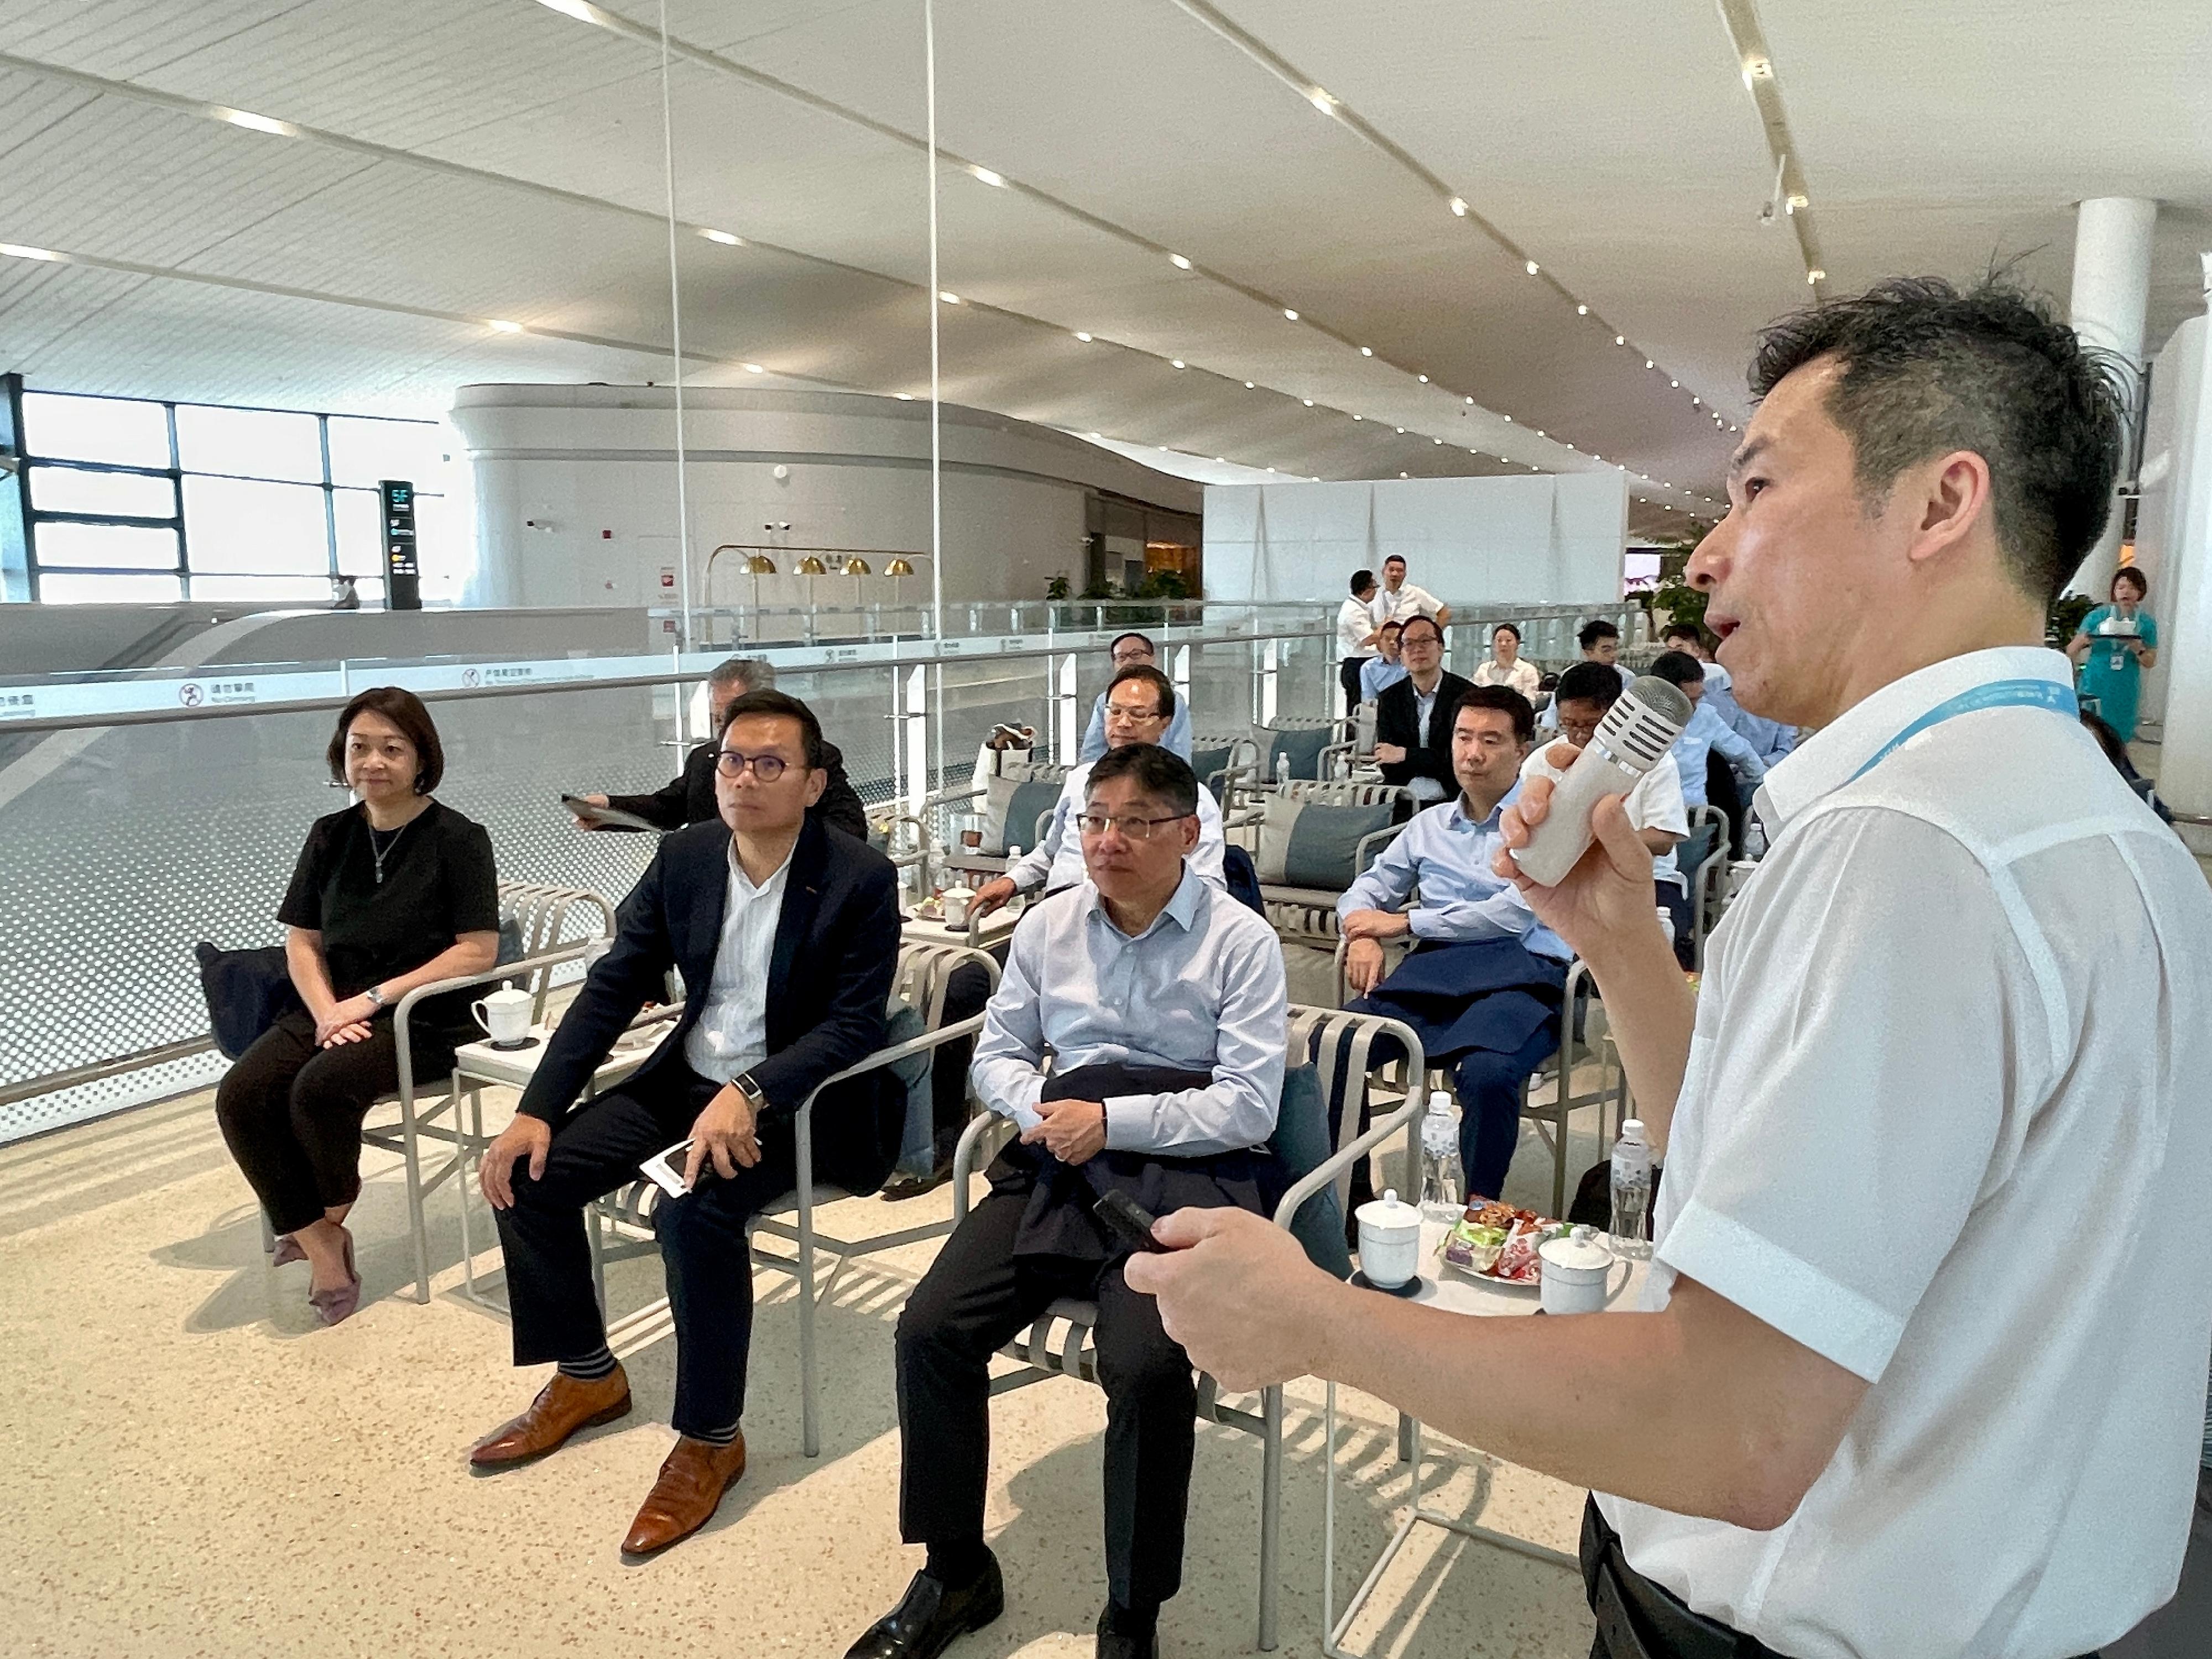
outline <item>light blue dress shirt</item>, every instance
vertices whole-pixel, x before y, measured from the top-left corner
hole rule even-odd
[[[1377,656],[1363,662],[1360,673],[1362,700],[1370,702],[1377,699],[1384,689],[1408,677],[1409,672],[1402,661],[1389,661]]]
[[[1085,881],[1087,868],[1083,856],[1081,832],[1075,820],[1086,810],[1091,763],[1071,769],[1038,844],[1004,872],[1021,891],[1056,891]],[[1197,792],[1198,843],[1186,859],[1189,868],[1217,886],[1225,887],[1225,828],[1220,808],[1202,782]]]
[[[1132,939],[1114,924],[1096,887],[1088,881],[1042,902],[1022,919],[1012,939],[1004,977],[988,1005],[970,1072],[981,1101],[1027,1131],[1037,1124],[1046,1052],[1058,1073],[1107,1061],[1212,1073],[1212,1083],[1200,1089],[1105,1099],[1108,1147],[1193,1157],[1262,1146],[1273,1133],[1285,1066],[1288,1000],[1280,942],[1264,919],[1186,867],[1170,903],[1143,933]]]
[[[1722,720],[1744,738],[1763,763],[1770,769],[1796,747],[1796,728],[1753,714],[1744,709],[1733,697],[1731,678],[1724,668],[1715,663],[1704,664],[1705,672],[1704,705],[1713,708]]]
[[[1737,775],[1747,799],[1764,782],[1767,766],[1746,739],[1729,725],[1714,708],[1701,701],[1671,752],[1677,763],[1684,800],[1691,807],[1707,805],[1706,769],[1709,752],[1718,750]]]
[[[1160,744],[1188,763],[1192,756],[1192,732],[1188,699],[1178,693],[1173,714]],[[1105,721],[1107,692],[1101,690],[1095,701],[1090,721],[1082,741],[1078,760],[1085,763],[1097,760],[1107,751]]]
[[[1532,953],[1571,961],[1572,951],[1558,935],[1540,923],[1515,884],[1494,873],[1492,861],[1500,844],[1501,811],[1518,799],[1519,781],[1485,819],[1468,817],[1465,795],[1419,813],[1340,897],[1336,909],[1340,920],[1359,910],[1401,911],[1416,885],[1421,893],[1419,906],[1407,912],[1411,933],[1426,941],[1462,942],[1500,938],[1518,938]]]

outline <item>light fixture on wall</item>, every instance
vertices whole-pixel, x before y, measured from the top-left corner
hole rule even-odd
[[[872,566],[865,557],[856,555],[849,555],[843,560],[842,573],[854,579],[855,610],[865,609],[865,599],[861,579],[872,574]]]
[[[893,605],[895,611],[900,603],[900,587],[902,580],[915,574],[912,563],[903,556],[895,556],[887,563],[884,574],[891,580],[893,593]]]
[[[827,574],[827,567],[817,555],[807,554],[796,564],[795,572],[806,579],[807,607],[810,611],[818,609],[818,602],[816,595],[815,579]]]
[[[760,609],[760,577],[777,574],[777,565],[766,553],[756,551],[749,555],[745,562],[744,570],[751,581],[752,592],[752,608],[757,616]]]

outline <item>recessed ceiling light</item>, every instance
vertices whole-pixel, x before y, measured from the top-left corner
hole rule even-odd
[[[1793,212],[1807,208],[1809,204],[1808,197],[1802,193],[1792,193],[1787,198],[1786,205],[1789,210]]]
[[[1395,428],[1395,432],[1401,436],[1404,434],[1406,429],[1401,427]]]
[[[1100,433],[1093,431],[1088,434],[1091,439],[1095,440],[1099,440],[1102,435]]]
[[[504,319],[488,319],[486,325],[493,331],[504,334],[520,334],[525,331],[523,325],[519,323]]]
[[[1283,313],[1285,319],[1294,322],[1299,319],[1299,314],[1297,310],[1288,307],[1285,307]]]
[[[1170,252],[1168,256],[1170,262],[1179,270],[1188,270],[1193,268],[1192,260],[1178,252]]]
[[[240,127],[276,136],[298,137],[299,129],[291,123],[246,111],[217,106],[215,112],[222,120]]]
[[[599,19],[594,8],[581,0],[539,0],[539,3],[562,14],[586,22],[597,22]]]
[[[1481,453],[1479,450],[1471,447],[1468,453],[1472,456],[1478,456]]]
[[[1073,337],[1080,342],[1086,343],[1091,343],[1095,337],[1091,332],[1081,331],[1076,331]]]
[[[745,362],[741,365],[745,371],[753,374],[762,374],[765,373],[763,366],[752,362]]]
[[[1431,442],[1437,447],[1442,447],[1443,441],[1440,438],[1434,438]]]
[[[1817,267],[1808,270],[1807,277],[1808,284],[1815,284],[1825,280],[1827,273],[1823,270]]]
[[[1270,473],[1275,473],[1278,470],[1272,465],[1264,469]]]
[[[0,243],[0,255],[19,258],[44,261],[58,261],[62,256],[53,251],[27,246]]]
[[[1533,276],[1538,274],[1540,268],[1538,262],[1531,259],[1525,262],[1525,269],[1528,275]]]
[[[1419,382],[1424,384],[1428,384],[1431,378],[1425,374],[1421,374],[1417,376]]]
[[[1171,367],[1178,370],[1185,369],[1188,366],[1184,360],[1177,359],[1171,359]]]
[[[1544,429],[1540,428],[1536,430],[1536,435],[1541,438],[1546,436],[1547,434]]]
[[[1700,399],[1693,395],[1692,401],[1693,406],[1702,406]]]
[[[1645,361],[1644,366],[1647,370],[1653,370],[1656,367],[1654,361],[1647,358]]]
[[[740,246],[742,239],[733,234],[716,228],[708,228],[701,229],[699,234],[707,240],[725,246]]]
[[[1467,396],[1463,400],[1466,404],[1469,405],[1473,405],[1475,400],[1470,396]]]
[[[1616,335],[1615,339],[1615,343],[1617,347],[1626,345],[1625,336]]]
[[[1680,383],[1678,380],[1670,380],[1669,384],[1671,388],[1679,388]]]
[[[1406,479],[1409,477],[1409,473],[1401,471],[1399,476],[1401,479]]]
[[[1311,408],[1315,406],[1314,400],[1310,398],[1305,398],[1301,400],[1304,407]]]
[[[1468,211],[1468,204],[1462,198],[1455,196],[1450,198],[1448,204],[1455,216],[1466,216]]]
[[[1246,389],[1255,389],[1255,383],[1249,380],[1243,383]]]
[[[1363,346],[1359,349],[1363,356],[1372,358],[1374,355],[1372,349],[1366,346]]]
[[[1585,304],[1578,303],[1577,308],[1577,315],[1584,316],[1589,315],[1589,307]]]
[[[939,296],[943,302],[951,305],[957,305],[962,303],[960,296],[951,292],[941,290]]]
[[[1747,86],[1752,81],[1772,78],[1772,65],[1768,58],[1753,57],[1744,61],[1743,74]]]
[[[1006,188],[1006,181],[1002,175],[993,170],[978,166],[969,169],[975,179],[988,185],[999,188]]]
[[[1218,464],[1225,464],[1225,458],[1221,456],[1218,456],[1212,459]]]
[[[1364,421],[1364,416],[1356,413],[1351,417],[1356,422]]]
[[[898,401],[915,401],[914,394],[901,392],[895,395]]]
[[[1306,94],[1308,100],[1317,109],[1325,113],[1331,112],[1338,101],[1324,88],[1316,86],[1310,88]]]
[[[1505,423],[1512,423],[1514,418],[1509,414],[1501,416]]]

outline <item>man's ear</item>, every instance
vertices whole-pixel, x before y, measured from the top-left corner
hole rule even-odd
[[[1893,485],[1888,511],[1912,515],[1905,526],[1908,560],[1917,564],[1942,556],[1964,543],[1986,515],[1995,533],[1992,487],[1988,461],[1975,451],[1960,449],[1906,471]]]
[[[826,769],[811,769],[810,772],[805,792],[805,804],[809,808],[819,802],[826,789],[829,775]]]

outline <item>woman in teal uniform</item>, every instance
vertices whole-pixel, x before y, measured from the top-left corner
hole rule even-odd
[[[2148,590],[2147,577],[2134,567],[2123,567],[2114,575],[2110,590],[2111,603],[2091,610],[2066,649],[2079,668],[2079,690],[2096,700],[2099,714],[2127,742],[2136,734],[2142,671],[2155,663],[2157,637],[2154,619],[2141,608]]]

